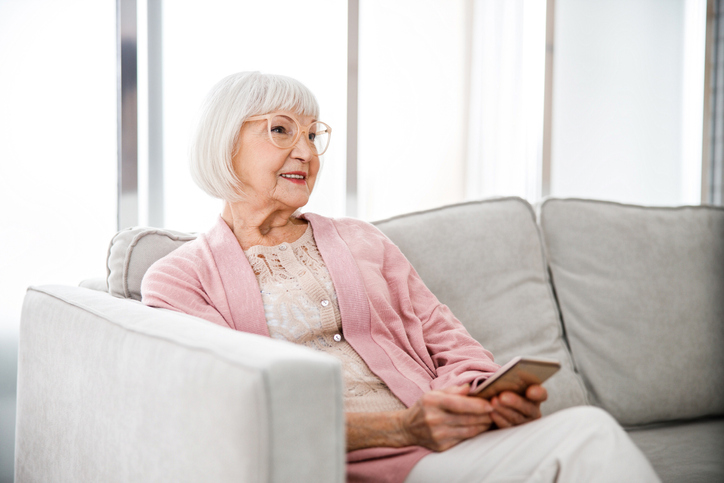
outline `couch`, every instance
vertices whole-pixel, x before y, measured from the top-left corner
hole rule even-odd
[[[706,206],[657,208],[578,199],[548,199],[534,208],[521,198],[500,198],[459,204],[400,216],[375,223],[402,249],[427,284],[501,364],[519,354],[559,359],[563,369],[546,383],[551,398],[541,407],[545,415],[575,405],[593,404],[609,411],[627,430],[665,482],[724,482],[724,209]],[[344,480],[344,421],[340,367],[335,359],[292,344],[230,330],[190,316],[140,304],[140,280],[152,262],[195,237],[189,234],[146,227],[119,231],[110,244],[106,279],[85,281],[79,286],[31,286],[24,302],[20,332],[15,481],[249,481],[340,482]]]

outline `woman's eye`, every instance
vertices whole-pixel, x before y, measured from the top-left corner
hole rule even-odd
[[[309,140],[313,142],[314,142],[314,141],[316,137],[316,133],[309,133]]]
[[[279,134],[284,134],[286,133],[286,129],[282,126],[275,126],[270,129],[270,130],[272,133]]]

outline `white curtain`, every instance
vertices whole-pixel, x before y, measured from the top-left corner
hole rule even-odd
[[[541,195],[541,169],[543,130],[546,0],[476,0],[473,7],[470,94],[466,194],[468,199],[493,196],[516,195],[535,202]]]

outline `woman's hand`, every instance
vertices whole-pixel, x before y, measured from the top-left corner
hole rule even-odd
[[[490,415],[493,422],[500,428],[506,428],[522,424],[537,419],[541,417],[540,404],[547,399],[547,392],[545,388],[539,385],[532,385],[527,388],[525,397],[509,391],[505,391],[491,398],[490,402],[494,410]]]
[[[373,447],[400,447],[418,445],[436,451],[444,451],[467,439],[475,436],[489,429],[493,423],[500,428],[512,427],[541,417],[540,404],[547,399],[547,391],[542,386],[532,385],[527,389],[525,397],[506,391],[488,401],[481,398],[468,396],[469,384],[429,392],[423,396],[411,407],[405,410],[373,413],[346,413],[347,451]]]
[[[427,393],[403,413],[401,421],[401,430],[407,444],[423,446],[434,451],[443,451],[452,447],[462,441],[475,436],[489,429],[492,423],[491,416],[493,409],[492,405],[484,399],[468,396],[469,384],[461,386],[455,386]]]
[[[346,430],[347,452],[370,447],[401,447],[419,445],[435,451],[443,451],[466,439],[474,436],[488,429],[492,423],[490,416],[493,408],[487,400],[468,396],[469,384],[429,392],[421,397],[413,406],[405,410],[385,412],[361,413],[346,413]]]

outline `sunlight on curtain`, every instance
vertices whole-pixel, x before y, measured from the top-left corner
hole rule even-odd
[[[360,217],[372,220],[461,201],[496,195],[518,195],[534,201],[540,196],[540,170],[542,143],[545,46],[545,0],[399,1],[367,0],[360,2],[359,129],[359,167]]]
[[[166,227],[179,230],[202,231],[210,226],[221,209],[221,202],[208,196],[193,184],[189,173],[187,152],[196,114],[204,97],[213,85],[227,75],[241,71],[258,71],[287,75],[299,80],[312,90],[321,106],[321,119],[334,129],[329,151],[324,155],[323,168],[310,203],[304,210],[317,212],[330,216],[344,215],[346,131],[347,14],[346,3],[332,0],[259,2],[252,1],[230,2],[224,0],[164,2],[163,42],[164,46],[164,143]]]
[[[359,189],[359,218],[373,220],[464,200],[464,167],[466,135],[467,65],[469,44],[467,20],[468,2],[460,0],[443,2],[431,0],[410,0],[390,2],[382,0],[365,0],[360,2],[359,54]]]
[[[546,6],[545,0],[481,0],[474,2],[471,71],[471,87],[468,155],[467,160],[466,194],[468,199],[493,196],[516,195],[535,203],[541,196],[541,173],[543,130]]]
[[[108,244],[116,229],[116,122],[115,1],[75,0],[62,1],[40,0],[29,2],[16,0],[0,2],[0,169],[0,226],[4,227],[0,245],[0,331],[17,332],[22,301],[26,287],[32,284],[59,283],[77,285],[82,279],[105,275],[105,257]]]
[[[0,343],[0,483],[13,482],[16,402],[17,346],[22,303],[27,286],[54,283],[76,286],[82,279],[105,276],[105,257],[109,242],[116,230],[116,130],[115,1],[65,0],[61,2],[49,0],[2,0],[0,4],[0,185]]]

